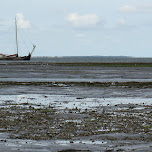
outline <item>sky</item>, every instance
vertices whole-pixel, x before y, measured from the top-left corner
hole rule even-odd
[[[32,50],[32,43],[37,46],[32,56],[122,56],[145,57],[152,57],[152,0],[80,0],[6,0],[1,2],[0,11],[0,53],[14,53],[16,48],[15,45],[14,20],[16,16],[19,33],[18,31],[19,51],[19,55],[25,55]]]

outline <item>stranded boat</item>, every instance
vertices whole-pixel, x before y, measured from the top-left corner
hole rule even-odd
[[[30,60],[32,54],[35,49],[35,48],[37,46],[33,45],[33,48],[31,52],[28,52],[30,53],[26,56],[18,56],[18,37],[17,24],[17,20],[15,19],[16,34],[16,45],[17,53],[15,54],[9,55],[1,54],[0,52],[0,60]]]

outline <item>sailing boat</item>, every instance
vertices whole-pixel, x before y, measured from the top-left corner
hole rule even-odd
[[[28,52],[30,53],[26,56],[18,56],[18,29],[17,31],[18,26],[17,28],[17,21],[15,17],[15,25],[16,29],[15,27],[16,31],[16,45],[17,53],[15,54],[8,55],[2,54],[0,52],[0,60],[30,60],[31,58],[31,56],[34,51],[36,47],[37,46],[33,45],[33,48],[31,52]]]

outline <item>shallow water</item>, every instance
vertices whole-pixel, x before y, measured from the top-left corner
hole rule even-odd
[[[14,104],[14,103],[18,104],[27,103],[35,105],[40,105],[42,106],[47,105],[47,106],[49,105],[55,108],[60,109],[66,109],[64,108],[73,109],[77,108],[80,109],[91,109],[97,107],[108,106],[112,106],[120,104],[131,104],[148,105],[152,105],[152,98],[84,98],[80,99],[66,95],[48,95],[30,94],[26,94],[24,95],[1,95],[0,98],[0,102],[1,106],[5,103]]]
[[[56,140],[55,143],[61,145],[69,145],[70,143],[75,144],[85,144],[94,145],[98,145],[107,144],[107,142],[100,140],[101,141],[97,140],[93,141],[95,140],[90,141],[92,140],[71,140],[73,141],[67,140]]]
[[[33,82],[41,82],[39,81],[46,82],[52,82],[57,81],[57,82],[61,81],[66,82],[68,81],[73,82],[111,82],[109,81],[117,82],[115,81],[122,82],[132,81],[147,82],[152,81],[152,67],[111,67],[91,66],[65,66],[67,65],[61,66],[52,64],[36,63],[32,64],[29,62],[25,62],[17,63],[19,64],[12,62],[14,63],[10,63],[10,65],[0,64],[0,72],[1,70],[0,77],[0,81],[8,81]]]

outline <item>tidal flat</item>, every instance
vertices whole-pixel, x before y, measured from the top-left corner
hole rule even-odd
[[[79,66],[63,64],[62,65],[46,63],[14,62],[0,63],[0,71],[1,69],[0,79],[0,151],[12,152],[21,151],[30,151],[34,152],[39,151],[57,152],[61,151],[68,152],[86,151],[99,152],[119,151],[152,152],[152,74],[151,76],[152,67],[134,66],[127,67],[117,66],[113,67],[107,66],[89,65]]]

